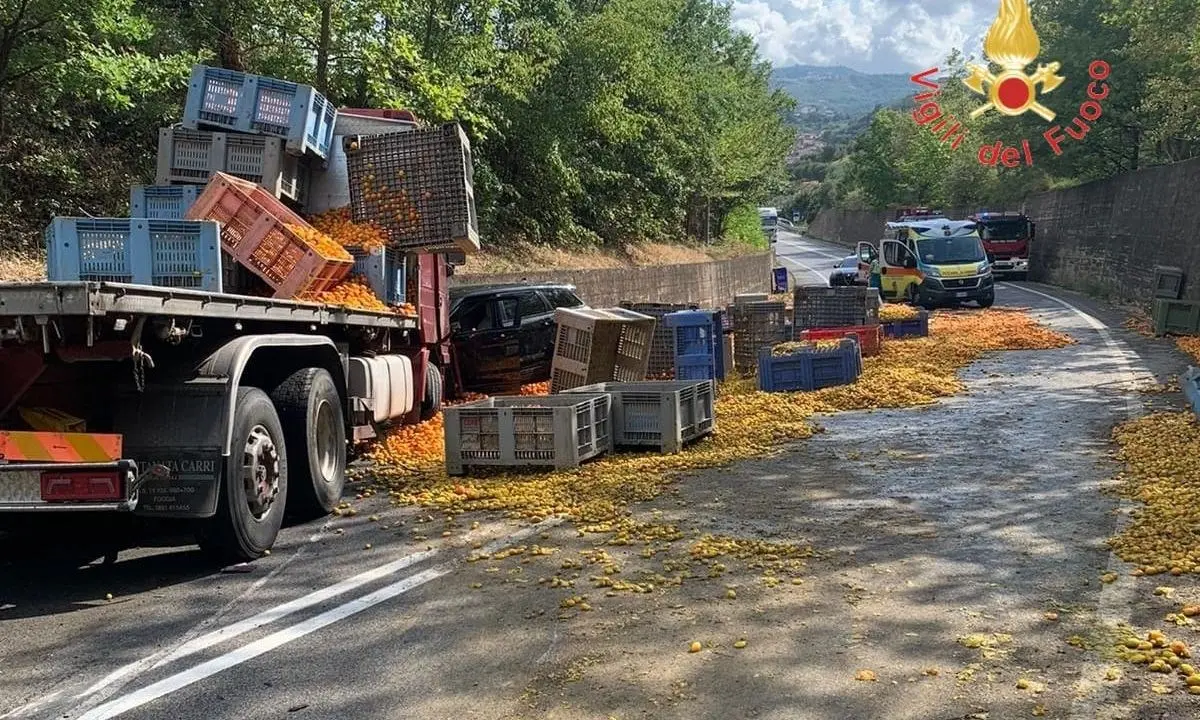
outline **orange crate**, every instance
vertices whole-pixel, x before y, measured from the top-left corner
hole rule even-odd
[[[203,192],[187,212],[187,219],[211,219],[221,223],[221,248],[235,260],[263,279],[274,291],[273,298],[293,298],[305,292],[320,292],[326,290],[347,277],[353,267],[353,257],[343,250],[344,257],[332,257],[304,241],[290,226],[312,228],[309,224],[263,188],[251,182],[223,173],[215,173]]]
[[[877,355],[881,350],[883,339],[880,324],[873,325],[863,325],[826,328],[812,328],[804,330],[799,333],[799,339],[803,341],[814,341],[838,339],[852,335],[857,335],[862,357],[871,357]]]

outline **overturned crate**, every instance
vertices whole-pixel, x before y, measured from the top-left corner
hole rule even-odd
[[[572,389],[566,393],[609,393],[612,397],[612,423],[613,445],[617,447],[653,447],[664,453],[678,453],[687,443],[710,434],[715,430],[715,383],[711,380],[697,381],[660,381],[600,383]]]
[[[493,466],[507,467],[546,466],[561,469],[571,468],[611,450],[611,396],[607,394],[571,393],[559,395],[532,397],[497,397],[444,408],[444,432],[447,474],[463,476],[470,467]]]
[[[183,125],[191,129],[212,128],[264,135],[283,139],[289,152],[296,155],[310,154],[322,160],[328,158],[336,117],[336,110],[328,100],[311,86],[274,78],[215,67],[197,65],[193,68],[184,110]]]
[[[268,284],[277,298],[294,298],[302,294],[324,291],[346,278],[354,264],[354,258],[332,239],[325,238],[322,247],[314,246],[304,235],[314,238],[321,236],[310,225],[260,186],[219,172],[186,214],[189,220],[208,219],[221,223],[221,246],[224,251]]]
[[[387,232],[389,245],[392,249],[428,252],[460,251],[470,253],[479,250],[480,242],[473,188],[473,164],[469,139],[458,124],[452,123],[433,128],[374,135],[345,135],[341,139],[346,158],[351,214],[354,222],[373,222]]]
[[[656,322],[654,318],[621,308],[600,309],[586,308],[558,308],[555,315],[557,326],[554,355],[551,366],[551,394],[577,387],[602,382],[628,382],[645,380],[651,342]]]
[[[675,362],[673,330],[663,324],[663,316],[674,312],[698,309],[699,305],[662,303],[637,303],[622,301],[619,307],[654,318],[657,322],[652,339],[647,369],[647,377],[657,379],[673,379]]]
[[[855,325],[869,325],[878,323],[881,302],[878,290],[874,288],[854,286],[849,287],[797,286],[793,292],[793,333],[797,339],[801,331],[814,328],[839,327]]]
[[[732,328],[734,365],[740,372],[751,373],[757,371],[758,353],[761,348],[774,346],[789,339],[785,303],[776,301],[756,301],[733,305],[729,309],[729,316]]]
[[[156,184],[206,184],[215,173],[222,172],[260,185],[273,195],[301,204],[306,203],[310,180],[311,159],[288,154],[282,139],[267,136],[188,129],[177,125],[159,129],[156,177]]]

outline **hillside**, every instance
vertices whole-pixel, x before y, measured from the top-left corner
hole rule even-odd
[[[912,86],[906,74],[866,74],[841,66],[826,67],[798,65],[774,69],[772,76],[772,86],[783,90],[796,100],[795,120],[800,124],[809,124],[818,119],[855,118],[869,113],[878,105],[889,105],[912,93]]]

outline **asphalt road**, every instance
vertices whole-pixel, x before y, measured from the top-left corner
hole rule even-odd
[[[1102,585],[1096,579],[1112,562],[1103,542],[1121,522],[1123,506],[1099,491],[1113,472],[1105,442],[1113,424],[1144,408],[1135,384],[1179,372],[1185,363],[1172,347],[1121,330],[1119,314],[1049,287],[1001,283],[997,304],[1025,306],[1080,341],[1062,350],[992,355],[964,372],[969,392],[925,409],[840,414],[820,420],[826,431],[773,457],[691,475],[660,498],[636,509],[639,518],[666,518],[688,534],[718,533],[810,544],[817,550],[797,587],[770,589],[754,568],[736,567],[718,578],[631,596],[608,597],[583,586],[552,591],[536,580],[561,573],[561,563],[602,542],[563,523],[529,527],[486,515],[460,517],[454,527],[372,497],[357,503],[358,516],[286,528],[273,555],[237,572],[214,571],[187,545],[123,552],[114,567],[0,563],[0,717],[197,719],[224,718],[746,718],[813,719],[1028,717],[1038,703],[1059,719],[1194,717],[1187,699],[1101,684],[1104,666],[1095,655],[1067,645],[1066,638],[1131,616],[1137,603],[1124,584]],[[783,233],[776,250],[799,282],[821,283],[846,250]],[[535,542],[557,549],[551,557],[465,563],[480,541],[492,548]],[[645,563],[640,547],[604,546],[628,575]],[[972,633],[1011,635],[992,652],[962,646],[955,639]],[[564,597],[588,593],[593,612],[563,611]],[[0,557],[21,557],[38,549],[0,545]],[[1018,676],[1044,684],[1044,693],[1015,689]],[[854,680],[862,668],[877,673],[877,683]],[[1055,624],[1042,619],[1050,608],[1061,613]],[[702,653],[685,652],[692,640],[705,645]]]

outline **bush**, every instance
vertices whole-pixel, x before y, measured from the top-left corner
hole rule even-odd
[[[721,233],[723,242],[733,245],[744,245],[761,249],[767,249],[769,244],[762,230],[760,218],[756,207],[743,205],[735,208],[728,213],[724,220]]]

